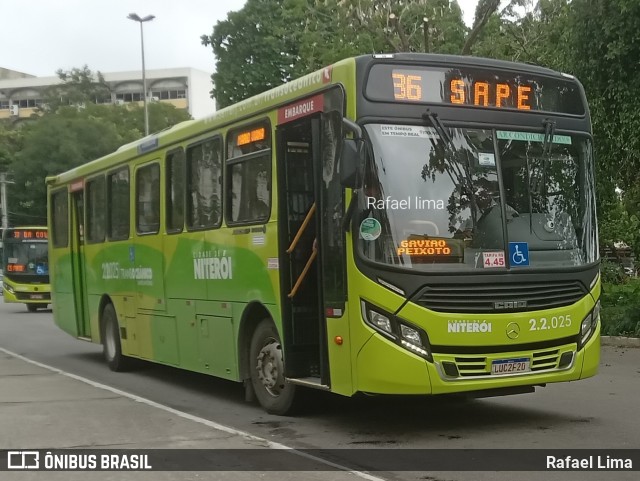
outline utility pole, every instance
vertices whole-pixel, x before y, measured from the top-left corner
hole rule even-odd
[[[6,185],[12,182],[6,181],[6,172],[0,172],[0,201],[2,209],[2,213],[1,222],[3,230],[8,228],[8,213],[7,190]]]

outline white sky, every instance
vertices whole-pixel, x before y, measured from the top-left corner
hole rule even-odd
[[[246,0],[112,0],[106,1],[84,0],[3,0],[2,5],[2,26],[0,30],[0,67],[40,76],[54,76],[57,69],[67,70],[87,65],[91,70],[105,72],[132,71],[141,69],[140,24],[126,18],[129,13],[136,13],[141,17],[151,14],[157,18],[144,24],[145,68],[153,69],[191,67],[212,73],[215,65],[212,49],[200,44],[200,35],[211,34],[216,21],[225,19],[228,12],[241,9]],[[471,24],[477,0],[457,0],[464,12],[465,23]]]

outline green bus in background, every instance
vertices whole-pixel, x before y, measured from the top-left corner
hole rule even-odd
[[[4,229],[2,235],[2,261],[3,273],[2,284],[4,303],[24,303],[30,312],[34,312],[39,308],[46,308],[51,302],[49,278],[48,247],[48,232],[47,227],[16,227]]]
[[[268,412],[282,414],[292,411],[300,386],[341,393],[426,394],[464,393],[494,395],[533,391],[536,386],[594,376],[599,362],[599,260],[595,211],[591,122],[583,88],[574,77],[535,66],[477,58],[423,54],[396,54],[353,57],[221,110],[204,119],[188,121],[120,148],[114,153],[48,179],[51,276],[55,322],[70,335],[102,344],[105,358],[112,370],[124,370],[131,358],[144,359],[241,382]]]

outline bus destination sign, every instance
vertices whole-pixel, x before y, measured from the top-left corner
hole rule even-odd
[[[370,100],[412,103],[432,103],[487,108],[507,109],[523,111],[544,111],[583,115],[585,111],[578,85],[574,80],[547,77],[521,72],[502,71],[483,68],[458,66],[454,68],[413,66],[401,67],[395,65],[377,64],[370,70],[365,94]]]
[[[15,240],[28,241],[37,240],[48,241],[48,233],[46,230],[36,229],[12,229],[14,230],[9,230],[8,235],[9,236],[4,239],[9,240]]]

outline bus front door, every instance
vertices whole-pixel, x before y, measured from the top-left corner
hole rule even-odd
[[[326,172],[329,163],[332,177],[335,169],[336,142],[327,136],[329,122],[340,126],[341,116],[335,111],[335,115],[322,113],[278,126],[278,164],[279,206],[281,299],[283,308],[283,339],[285,359],[285,373],[287,377],[322,386],[330,386],[327,346],[327,314],[331,314],[336,290],[344,290],[343,254],[335,252],[332,246],[333,240],[343,234],[333,212],[340,216],[342,193],[338,177],[329,179]],[[340,198],[339,205],[335,205],[333,197]],[[339,301],[344,308],[344,292]],[[339,271],[340,281],[335,278],[335,270]]]
[[[86,279],[84,241],[85,243],[84,214],[84,190],[71,193],[72,202],[71,225],[70,239],[71,237],[71,256],[73,296],[73,300],[75,309],[77,330],[77,337],[84,338],[91,338],[90,318],[88,312],[88,305]]]

